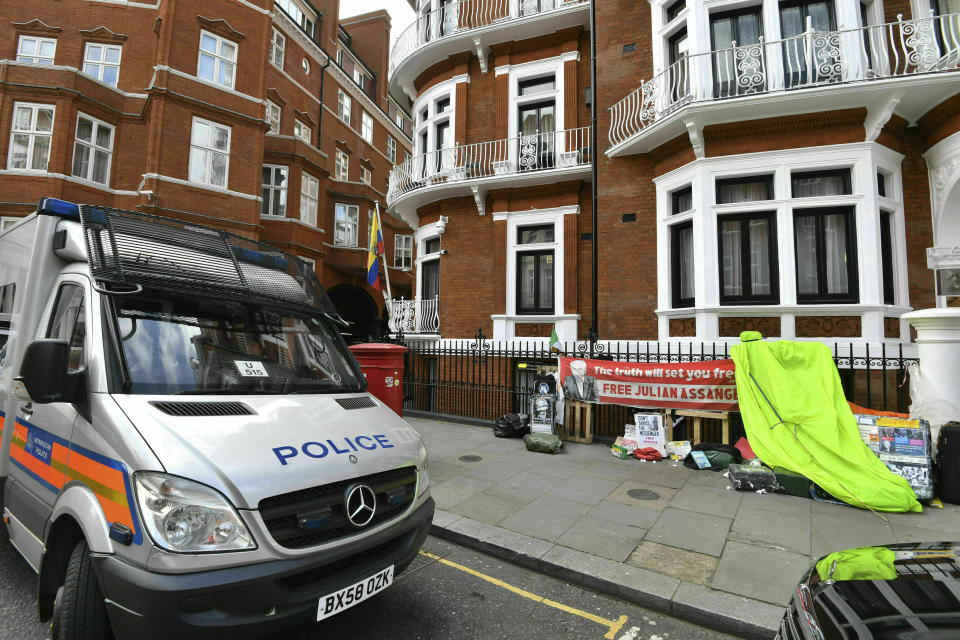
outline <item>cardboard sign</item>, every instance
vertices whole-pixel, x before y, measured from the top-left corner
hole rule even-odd
[[[654,408],[672,408],[714,410],[736,410],[738,406],[733,360],[728,360],[682,363],[636,363],[559,357],[560,378],[564,397],[570,400]]]
[[[634,415],[638,444],[637,448],[642,448],[651,447],[656,449],[662,456],[666,457],[664,416],[658,414],[638,413]]]

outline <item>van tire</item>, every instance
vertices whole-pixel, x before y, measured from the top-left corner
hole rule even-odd
[[[57,591],[50,631],[50,640],[112,640],[113,636],[110,626],[103,595],[90,556],[90,552],[86,542],[82,540],[76,544],[69,558],[63,585]]]

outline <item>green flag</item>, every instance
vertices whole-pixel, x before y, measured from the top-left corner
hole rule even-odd
[[[561,351],[563,350],[561,341],[557,333],[556,326],[554,325],[550,338],[550,349],[556,349]]]

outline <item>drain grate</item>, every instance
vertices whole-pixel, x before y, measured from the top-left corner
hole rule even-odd
[[[475,455],[465,455],[459,457],[459,460],[463,462],[478,462],[482,460],[481,456]]]
[[[628,496],[634,499],[647,501],[651,501],[659,499],[661,495],[653,491],[645,489],[632,489],[627,491]]]

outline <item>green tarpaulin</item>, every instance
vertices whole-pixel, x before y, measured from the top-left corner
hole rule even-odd
[[[763,341],[759,332],[743,332],[740,344],[730,350],[736,366],[736,380],[740,409],[750,446],[763,462],[770,466],[782,467],[810,478],[834,496],[853,506],[891,512],[923,511],[906,480],[890,472],[882,461],[863,443],[854,417],[845,398],[835,364],[827,346],[819,342]]]

